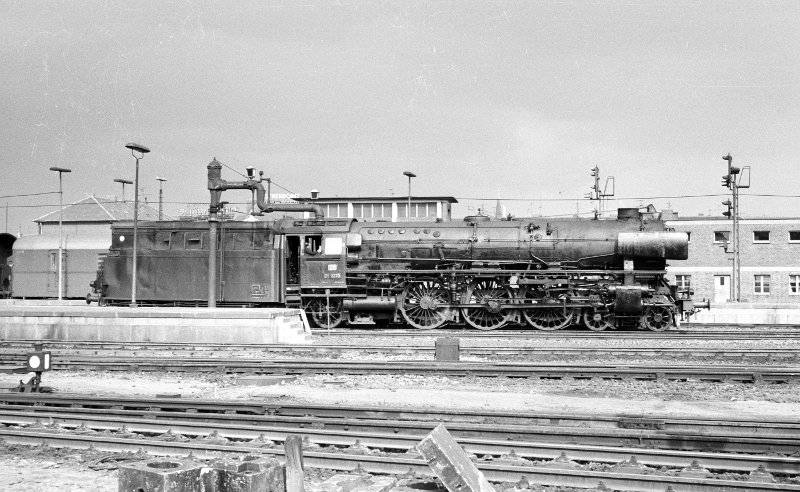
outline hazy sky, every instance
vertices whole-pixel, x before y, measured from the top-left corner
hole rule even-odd
[[[74,171],[65,177],[65,203],[88,195],[121,196],[116,178],[134,179],[134,159],[123,145],[133,140],[153,150],[142,161],[140,178],[143,197],[157,201],[156,174],[167,178],[164,189],[168,212],[175,213],[186,202],[207,202],[206,165],[214,157],[239,171],[251,164],[288,189],[306,196],[313,187],[324,196],[406,194],[405,170],[415,171],[414,195],[453,195],[465,205],[453,213],[465,214],[468,207],[493,207],[496,196],[509,199],[505,206],[516,215],[585,212],[593,205],[579,198],[589,191],[591,166],[616,177],[617,207],[651,203],[690,215],[721,212],[724,197],[668,198],[689,195],[722,194],[723,154],[732,153],[735,166],[752,165],[752,186],[746,193],[800,196],[797,181],[800,176],[800,2],[790,1],[468,1],[333,1],[127,2],[22,1],[0,3],[0,107],[3,117],[0,139],[0,207],[9,204],[8,232],[33,232],[31,220],[54,209],[58,195],[4,198],[11,195],[57,191],[59,182],[49,166],[69,167]],[[800,198],[742,197],[744,215],[800,215]],[[249,193],[237,191],[222,196],[232,202],[249,200]],[[228,169],[222,169],[225,179],[241,179]]]

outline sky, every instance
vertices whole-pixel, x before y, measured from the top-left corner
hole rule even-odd
[[[730,152],[735,167],[751,166],[751,187],[740,191],[742,216],[800,216],[800,123],[800,2],[790,1],[374,1],[134,1],[53,1],[0,2],[0,110],[4,118],[0,135],[0,221],[11,234],[36,232],[32,220],[58,208],[58,175],[48,170],[53,165],[73,169],[63,177],[65,204],[92,195],[121,198],[121,187],[114,179],[134,179],[135,160],[124,144],[135,141],[152,149],[140,162],[140,198],[158,203],[158,176],[164,177],[165,211],[176,215],[191,202],[208,203],[206,165],[215,157],[224,164],[223,178],[238,181],[247,166],[253,166],[286,190],[306,196],[315,188],[324,196],[406,195],[408,182],[402,171],[413,171],[412,194],[457,197],[453,215],[474,213],[478,207],[494,210],[497,197],[516,216],[588,214],[597,204],[583,198],[593,183],[590,171],[596,165],[603,179],[614,175],[615,195],[605,208],[653,204],[685,215],[720,214],[727,190],[719,184],[727,166],[721,157]],[[235,203],[250,200],[247,191],[229,191],[222,198]]]

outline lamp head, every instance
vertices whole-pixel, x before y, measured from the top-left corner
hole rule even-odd
[[[130,142],[125,145],[125,147],[133,151],[140,152],[138,153],[144,154],[149,153],[150,149],[142,145],[132,142]]]
[[[117,182],[122,184],[126,184],[130,185],[134,183],[133,182],[129,180],[116,178],[118,179],[115,179],[112,181]]]
[[[253,166],[247,166],[246,169],[247,176],[250,180],[251,179],[254,177],[254,173],[255,169]]]
[[[408,177],[411,178],[417,177],[415,176],[417,175],[410,171],[404,171],[403,174]]]
[[[167,179],[159,176],[157,176],[154,178],[158,181],[162,182],[162,183],[167,181]]]
[[[67,173],[72,172],[71,169],[58,167],[52,167],[48,168],[52,171],[53,171],[61,173]]]

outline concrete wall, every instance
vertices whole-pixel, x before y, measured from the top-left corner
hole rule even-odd
[[[703,310],[692,316],[690,321],[696,323],[725,324],[761,325],[794,325],[800,328],[800,306],[785,304],[732,303],[716,304],[712,303],[711,310]]]
[[[143,342],[186,343],[296,344],[310,342],[308,324],[302,311],[295,309],[252,309],[230,308],[210,309],[184,308],[130,308],[59,306],[0,306],[0,340],[29,340]]]

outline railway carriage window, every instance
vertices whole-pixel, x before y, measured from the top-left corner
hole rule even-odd
[[[252,249],[262,249],[265,244],[267,239],[266,236],[266,232],[261,231],[259,232],[253,232],[253,238]]]
[[[789,275],[790,294],[795,295],[800,294],[800,275],[796,275],[792,274],[794,275]]]
[[[689,291],[691,288],[691,275],[676,275],[676,284],[679,291]]]
[[[714,243],[724,243],[729,242],[730,235],[730,231],[715,231],[714,234]]]
[[[754,294],[765,295],[770,293],[770,275],[754,275]]]
[[[185,234],[185,250],[202,250],[202,233],[192,233],[190,232]]]
[[[170,242],[171,236],[170,232],[166,231],[157,231],[156,234],[156,240],[155,249],[162,250],[170,250]]]
[[[792,243],[800,243],[800,231],[789,231],[789,242]]]
[[[343,239],[339,237],[326,237],[324,243],[323,254],[328,255],[341,255],[343,250]]]
[[[171,232],[170,247],[171,250],[181,250],[185,248],[184,241],[184,232]]]
[[[769,243],[770,239],[770,231],[753,231],[753,243]]]

